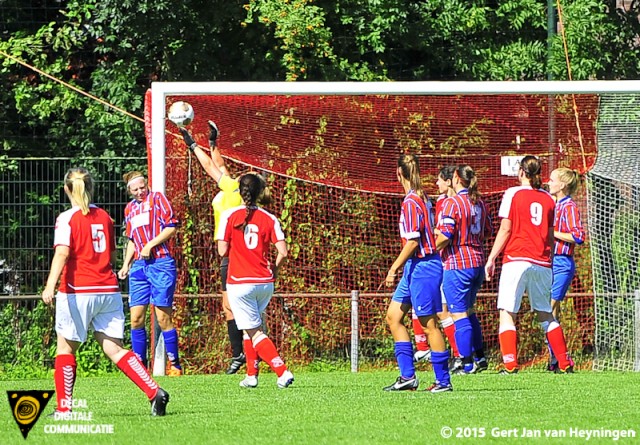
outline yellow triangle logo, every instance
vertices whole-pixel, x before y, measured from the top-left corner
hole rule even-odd
[[[30,431],[37,421],[55,391],[44,391],[33,390],[29,391],[7,391],[9,402],[13,416],[25,440]]]

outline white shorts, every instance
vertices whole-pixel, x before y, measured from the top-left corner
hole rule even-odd
[[[274,290],[274,283],[267,283],[265,284],[227,284],[227,292],[229,305],[234,316],[238,329],[243,330],[261,328],[262,324],[262,320],[261,315],[265,310],[272,297]]]
[[[124,315],[122,297],[121,293],[97,294],[68,294],[59,292],[56,296],[56,332],[67,340],[81,342],[86,341],[89,327],[95,332],[100,332],[111,338],[123,339],[125,319]]]
[[[524,292],[527,292],[532,311],[533,310],[551,313],[551,290],[553,274],[551,268],[541,266],[525,261],[516,261],[503,264],[499,283],[497,308],[510,312],[517,313],[520,309]]]

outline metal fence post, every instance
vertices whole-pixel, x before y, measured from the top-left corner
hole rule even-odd
[[[359,356],[359,291],[353,289],[351,292],[351,352],[350,356],[351,362],[351,372],[358,372]]]

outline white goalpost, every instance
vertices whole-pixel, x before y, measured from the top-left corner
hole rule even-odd
[[[387,96],[465,96],[494,95],[539,95],[542,101],[557,95],[570,95],[592,94],[598,96],[598,116],[595,125],[597,153],[590,169],[586,174],[586,198],[587,212],[582,217],[586,227],[590,254],[593,301],[594,342],[592,349],[594,370],[640,370],[640,93],[640,80],[616,81],[425,82],[153,82],[151,90],[151,158],[150,173],[153,190],[165,192],[167,183],[166,142],[166,112],[172,96],[359,96],[364,95]],[[159,341],[154,355],[160,364],[154,368],[154,375],[164,375],[164,349]],[[502,175],[507,176],[515,158],[521,154],[513,152],[511,157],[502,159]],[[556,140],[550,135],[555,131],[553,118],[549,118],[548,130],[550,142]],[[498,156],[495,160],[499,171],[501,160]],[[352,326],[358,326],[357,319]],[[357,349],[357,342],[351,345]]]

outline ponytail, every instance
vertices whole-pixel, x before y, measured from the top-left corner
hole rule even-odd
[[[68,190],[72,200],[79,206],[83,215],[87,215],[89,212],[89,206],[91,202],[93,193],[93,180],[88,170],[82,167],[68,169],[66,176],[65,177],[64,184],[67,189]]]
[[[239,228],[244,231],[254,212],[257,208],[257,202],[265,203],[266,202],[270,202],[270,193],[265,193],[266,185],[266,181],[259,175],[252,173],[248,173],[241,176],[238,181],[240,185],[239,188],[239,192],[246,207],[246,213],[244,221],[234,226],[234,228]]]
[[[409,182],[411,189],[419,196],[423,199],[425,199],[425,195],[422,187],[422,183],[420,175],[419,162],[416,155],[402,154],[398,160],[398,167],[401,169],[402,177]]]
[[[542,185],[541,172],[541,164],[538,158],[532,155],[528,155],[523,158],[520,162],[520,169],[524,172],[526,177],[529,181],[532,188],[537,190],[541,189]]]
[[[469,199],[472,204],[476,204],[481,196],[478,190],[477,177],[472,167],[468,165],[459,165],[455,171],[459,178],[462,184],[468,191],[468,195]]]
[[[580,184],[580,177],[577,171],[565,167],[561,167],[554,170],[558,175],[558,179],[565,184],[567,189],[566,194],[570,195],[574,194]]]

